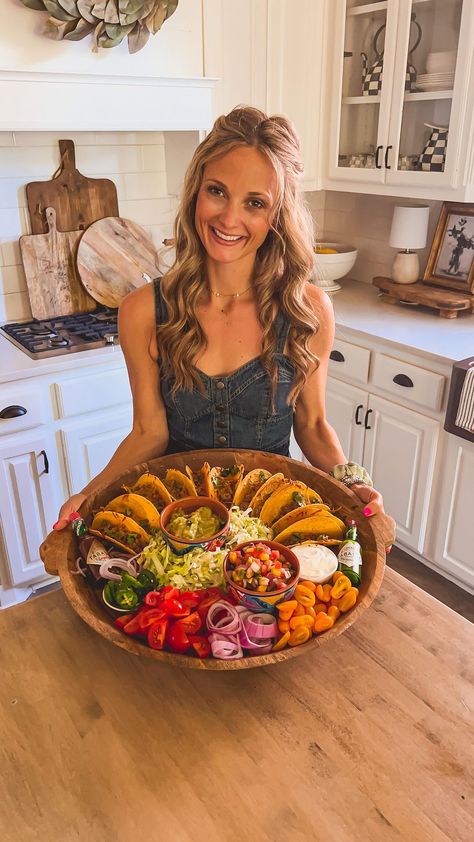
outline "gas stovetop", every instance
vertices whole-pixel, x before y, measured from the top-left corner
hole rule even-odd
[[[106,308],[102,308],[92,312],[27,322],[12,323],[3,325],[0,330],[10,341],[34,359],[41,359],[47,357],[97,348],[118,343],[117,310]]]

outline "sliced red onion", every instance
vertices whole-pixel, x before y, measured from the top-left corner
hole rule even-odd
[[[242,649],[237,635],[227,635],[215,632],[209,635],[209,641],[211,645],[212,654],[215,658],[227,660],[240,659],[243,655]]]
[[[260,612],[252,615],[244,621],[244,625],[248,634],[251,639],[264,640],[268,641],[269,639],[277,636],[277,624],[272,614]]]
[[[234,606],[227,602],[223,601],[217,601],[210,607],[206,621],[207,627],[210,632],[218,632],[227,635],[237,634],[241,628],[241,620]],[[215,619],[218,614],[222,614],[219,619]]]
[[[84,564],[84,563],[81,557],[77,557],[75,564],[75,568],[76,568],[73,572],[72,570],[73,575],[81,574],[84,577],[86,577],[86,572],[82,565]]]
[[[110,568],[118,568],[127,572],[134,576],[136,572],[134,565],[128,560],[117,558],[109,558],[100,566],[99,573],[102,578],[118,581],[122,580],[121,574],[113,572]]]

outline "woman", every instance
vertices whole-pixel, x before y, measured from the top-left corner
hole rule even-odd
[[[302,169],[298,139],[290,122],[282,116],[268,117],[255,108],[239,107],[217,120],[211,132],[196,150],[186,175],[182,200],[175,224],[176,262],[163,278],[128,295],[119,308],[119,335],[128,370],[133,399],[133,427],[102,472],[63,505],[55,529],[64,528],[68,517],[99,485],[106,484],[134,465],[166,453],[198,448],[221,447],[249,448],[288,455],[291,426],[301,450],[311,464],[340,478],[367,504],[363,513],[369,516],[382,511],[382,499],[364,469],[347,462],[336,434],[325,418],[325,396],[328,362],[334,338],[334,316],[329,296],[308,282],[313,266],[313,224],[298,181]]]

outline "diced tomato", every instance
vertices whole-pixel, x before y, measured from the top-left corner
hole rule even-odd
[[[274,560],[279,558],[280,556],[280,554],[278,550],[272,550],[270,553],[271,558],[274,559]]]
[[[197,654],[201,658],[205,658],[209,656],[211,652],[211,646],[208,639],[203,635],[192,634],[188,636],[193,648]]]
[[[190,612],[190,608],[186,607],[182,604],[180,600],[171,598],[165,600],[162,604],[162,606],[166,616],[170,617],[174,617],[178,618],[187,616]]]
[[[146,631],[151,625],[157,621],[162,620],[166,617],[166,613],[161,606],[157,607],[153,607],[147,608],[142,610],[138,618],[138,623],[140,631]]]
[[[170,649],[175,652],[182,653],[186,652],[191,646],[191,644],[185,629],[181,626],[179,622],[170,622],[166,631],[166,642]]]
[[[147,606],[152,606],[154,607],[160,604],[163,600],[160,591],[150,591],[144,596],[144,601]]]
[[[114,620],[114,625],[120,629],[123,630],[125,626],[126,625],[131,621],[134,616],[134,614],[133,613],[129,613],[118,617]]]
[[[187,634],[194,634],[198,632],[201,627],[202,623],[200,616],[197,611],[196,611],[181,619],[177,620],[177,624],[184,628]]]
[[[152,649],[161,650],[163,649],[168,625],[168,620],[158,620],[149,627],[147,637],[148,644]]]

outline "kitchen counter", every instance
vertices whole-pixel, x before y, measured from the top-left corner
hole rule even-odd
[[[353,628],[320,650],[274,666],[241,672],[180,671],[129,654],[103,640],[79,619],[60,590],[1,612],[0,692],[1,706],[0,732],[2,789],[0,817],[0,837],[7,842],[50,842],[56,840],[135,842],[141,840],[188,842],[265,842],[323,840],[330,842],[383,842],[395,839],[420,842],[471,842],[474,819],[474,767],[471,736],[474,725],[473,625],[389,569],[377,600]]]

